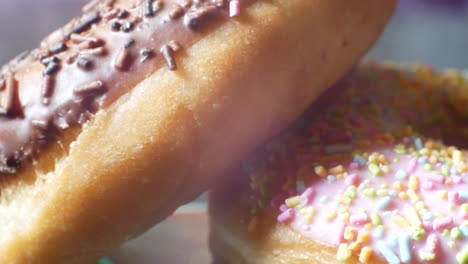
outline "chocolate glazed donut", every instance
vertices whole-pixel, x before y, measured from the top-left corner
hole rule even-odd
[[[0,263],[80,263],[92,260],[123,242],[143,232],[169,215],[180,205],[189,201],[213,184],[219,175],[256,146],[297,117],[322,91],[351,67],[371,45],[381,31],[392,12],[394,1],[349,0],[344,2],[337,0],[231,0],[184,0],[106,0],[91,2],[83,8],[84,14],[44,39],[37,49],[20,55],[1,69],[0,98]]]

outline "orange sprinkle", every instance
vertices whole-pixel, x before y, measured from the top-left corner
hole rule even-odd
[[[408,220],[400,215],[396,214],[393,217],[392,215],[391,221],[395,224],[401,227],[406,227],[410,226],[410,224]]]
[[[359,262],[366,264],[371,260],[372,254],[372,249],[369,247],[363,247],[359,255]]]
[[[448,191],[444,190],[440,190],[442,191],[438,191],[436,194],[439,198],[443,200],[447,200],[448,198]]]
[[[314,169],[315,173],[319,176],[323,178],[327,177],[328,175],[328,173],[326,169],[324,168],[326,167],[320,166],[316,166]]]
[[[411,175],[413,176],[410,176],[408,184],[409,189],[413,190],[414,191],[420,190],[419,189],[419,178],[417,176]]]
[[[330,169],[330,171],[329,169],[330,174],[336,175],[344,173],[345,171],[344,167],[341,165],[339,165],[335,167]]]
[[[401,181],[396,181],[392,184],[394,185],[392,186],[394,190],[398,191],[402,191],[404,187]]]

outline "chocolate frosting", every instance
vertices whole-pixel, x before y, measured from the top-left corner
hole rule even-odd
[[[84,13],[82,17],[72,20],[69,24],[53,33],[41,42],[40,47],[30,52],[22,54],[1,69],[0,82],[0,174],[8,174],[15,173],[25,161],[30,160],[44,146],[56,139],[62,131],[70,127],[83,124],[100,108],[110,104],[159,67],[166,65],[171,70],[177,70],[177,63],[173,55],[183,48],[187,48],[204,36],[208,20],[221,21],[229,17],[227,0],[182,0],[106,1],[93,1],[83,8]]]

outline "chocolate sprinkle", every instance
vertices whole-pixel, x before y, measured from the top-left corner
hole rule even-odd
[[[50,53],[55,54],[60,53],[66,50],[67,48],[66,44],[62,42],[63,43],[60,43],[54,46],[49,49]]]
[[[0,91],[4,90],[5,88],[5,81],[2,77],[2,79],[0,79]]]
[[[184,22],[187,27],[193,30],[195,30],[199,28],[202,21],[208,18],[217,11],[215,6],[205,6],[207,7],[202,7],[195,10],[193,10],[189,12],[185,15]]]
[[[220,8],[225,6],[226,4],[226,0],[212,0],[212,2],[216,7]]]
[[[181,2],[181,6],[186,9],[191,7],[191,6],[193,2],[192,0],[184,0]]]
[[[51,75],[55,73],[56,73],[59,68],[59,64],[55,62],[50,62],[47,66],[45,70],[43,71],[43,75]]]
[[[120,31],[121,25],[118,21],[114,21],[111,23],[111,27],[113,31]]]
[[[76,62],[77,66],[82,69],[86,70],[90,70],[88,69],[92,68],[92,63],[91,61],[87,59],[82,57],[78,57],[78,58]]]
[[[174,52],[178,52],[181,48],[180,44],[174,40],[171,40],[168,44],[168,45],[172,50]]]
[[[153,51],[151,49],[147,48],[142,48],[144,49],[141,49],[139,53],[142,58],[140,61],[140,62],[144,62],[145,61],[153,55]]]
[[[133,23],[126,21],[128,22],[126,22],[121,26],[121,30],[124,32],[128,32],[132,31],[133,27],[134,27],[133,24]]]
[[[88,49],[80,51],[80,54],[83,55],[91,55],[102,56],[106,54],[106,49],[103,47],[97,47],[99,48],[89,49]]]
[[[46,130],[48,128],[49,124],[47,121],[43,120],[39,120],[35,119],[36,120],[31,120],[31,125],[32,125],[37,128],[44,130]]]
[[[121,19],[128,17],[129,14],[127,10],[123,10],[119,12],[117,16],[120,20]]]
[[[128,68],[130,56],[129,50],[126,48],[124,47],[120,49],[119,53],[118,53],[114,62],[114,67],[118,70],[125,70]]]
[[[104,41],[102,39],[93,37],[85,36],[77,34],[72,34],[70,39],[75,43],[78,43],[80,49],[86,49],[99,47],[103,45],[104,45]]]
[[[154,15],[153,0],[145,0],[144,5],[144,16],[146,17],[150,17]]]
[[[173,20],[177,19],[183,15],[185,11],[181,5],[177,4],[170,9],[169,14],[169,18]]]
[[[66,34],[66,38],[69,39],[72,33],[81,33],[85,31],[90,28],[90,27],[100,19],[100,16],[99,12],[95,12],[88,15],[83,18],[80,24],[70,30],[70,32]]]
[[[173,52],[172,48],[168,45],[164,45],[160,50],[163,55],[166,62],[167,67],[172,71],[174,71],[178,68],[177,67],[174,56],[173,57]]]
[[[44,105],[48,105],[49,103],[49,99],[51,96],[53,92],[54,81],[54,77],[50,75],[44,75],[43,78],[42,85],[41,94],[43,97],[43,103]]]
[[[56,63],[58,62],[58,58],[55,56],[50,56],[52,57],[48,57],[41,60],[41,63],[46,66],[51,63],[53,62]]]
[[[135,40],[131,38],[124,44],[124,48],[128,49],[128,48],[132,47],[135,43]]]
[[[11,75],[9,76],[8,76],[5,82],[5,88],[0,95],[0,114],[3,115],[9,115],[13,109],[14,105],[14,102],[15,94],[17,91],[17,82],[15,78]]]
[[[105,88],[102,82],[103,81],[94,81],[78,87],[74,89],[74,93],[79,96],[85,95],[90,93],[101,92]]]

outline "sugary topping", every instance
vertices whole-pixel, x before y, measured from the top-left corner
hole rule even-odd
[[[214,19],[221,21],[231,16],[239,15],[241,5],[238,0],[233,0],[231,4],[226,0],[130,0],[126,1],[110,0],[93,0],[83,8],[84,15],[58,30],[41,42],[40,47],[30,52],[25,52],[0,69],[0,174],[15,173],[19,167],[53,139],[63,130],[71,126],[83,124],[95,112],[101,107],[109,104],[151,73],[155,69],[165,64],[171,71],[178,68],[176,54],[183,48],[189,47],[205,35],[208,30],[201,31],[206,23]],[[253,1],[243,0],[241,6],[246,6]]]
[[[442,141],[466,146],[468,119],[454,112],[454,104],[464,103],[451,93],[463,91],[452,88],[453,74],[436,74],[429,68],[420,66],[404,73],[397,70],[367,66],[357,70],[327,92],[289,129],[244,163],[244,169],[250,176],[250,192],[245,197],[251,197],[253,218],[259,210],[272,211],[280,224],[289,225],[305,236],[337,247],[336,259],[342,262],[352,258],[364,263],[372,263],[377,257],[391,263],[468,263],[468,153],[460,148],[446,145]]]

